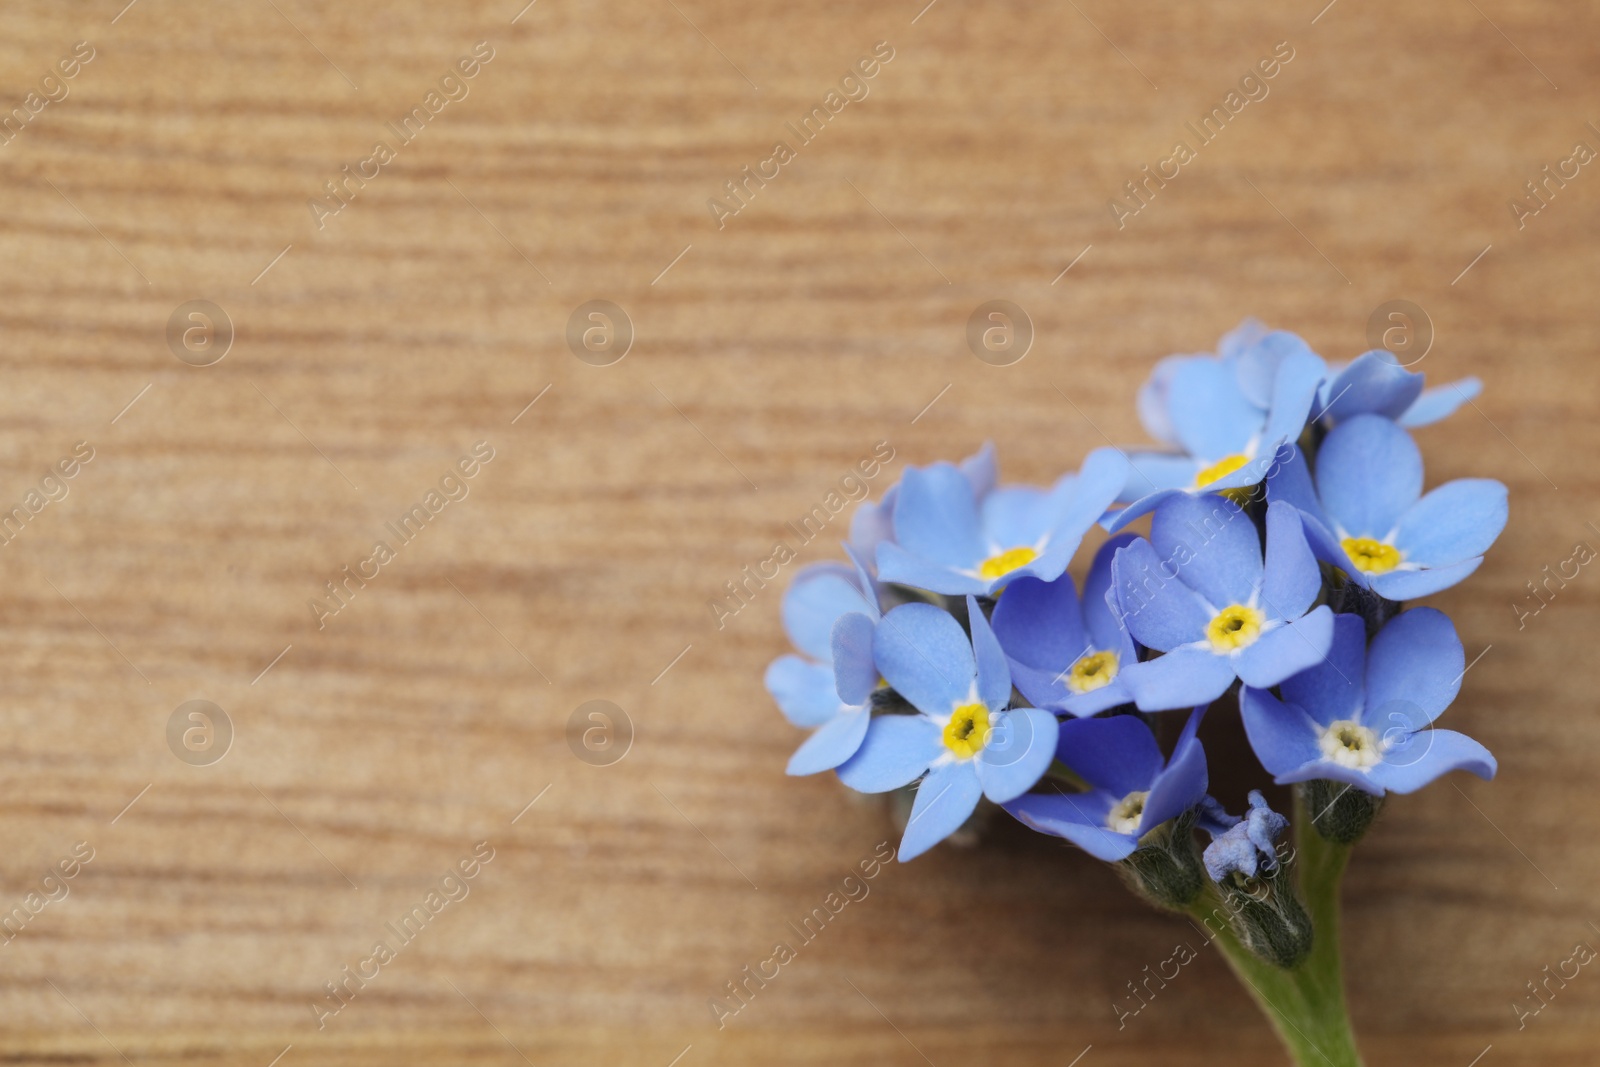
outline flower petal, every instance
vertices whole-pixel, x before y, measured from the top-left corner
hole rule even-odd
[[[1304,341],[1292,334],[1286,334],[1293,341],[1280,343],[1286,350],[1280,359],[1273,385],[1272,399],[1261,440],[1267,442],[1292,441],[1298,438],[1312,412],[1312,407],[1326,372],[1326,364],[1305,345]]]
[[[1308,543],[1299,512],[1291,505],[1282,502],[1269,505],[1266,520],[1266,547],[1264,573],[1260,596],[1270,618],[1295,619],[1304,614],[1322,590],[1322,575]]]
[[[1013,684],[1033,706],[1055,711],[1065,710],[1068,701],[1073,695],[1072,691],[1066,686],[1062,670],[1033,668],[1012,660],[1010,666]]]
[[[1134,699],[1124,680],[1120,676],[1103,686],[1085,693],[1073,694],[1061,703],[1060,709],[1075,717],[1088,717],[1111,708],[1134,703]],[[1131,663],[1135,661],[1131,656],[1123,662]]]
[[[1189,454],[1208,461],[1215,461],[1232,454],[1242,453],[1264,423],[1264,411],[1245,396],[1232,368],[1219,360],[1196,359],[1179,364],[1172,373],[1167,404],[1169,419],[1176,437]]]
[[[857,508],[852,517],[849,535],[850,544],[868,560],[875,559],[878,545],[893,538],[893,514],[900,487],[897,483],[888,488],[880,502],[863,501]]]
[[[786,773],[793,776],[808,775],[835,768],[851,758],[859,749],[868,729],[871,718],[870,710],[863,708],[844,711],[812,734],[794,753],[788,763]]]
[[[1092,785],[1120,799],[1131,792],[1148,790],[1164,764],[1162,753],[1150,728],[1137,716],[1121,715],[1103,719],[1076,719],[1060,723],[1056,753],[1058,758]]]
[[[971,634],[971,647],[976,669],[977,690],[980,698],[991,711],[1000,712],[1010,703],[1012,684],[1005,655],[988,621],[974,599],[968,595],[966,603]]]
[[[1106,818],[1114,799],[1103,793],[1067,794],[1057,792],[1028,794],[1005,805],[1005,809],[1025,825],[1039,832],[1065,838],[1100,860],[1115,862],[1124,859],[1137,848],[1137,839],[1131,835],[1113,832],[1106,825]]]
[[[866,560],[872,558],[872,553],[865,553],[848,542],[840,545],[848,557],[855,574],[855,582],[864,594],[863,599],[867,602],[864,613],[874,620],[881,618],[880,592]]]
[[[1085,580],[1081,610],[1083,625],[1088,640],[1096,649],[1116,652],[1124,663],[1133,661],[1127,653],[1133,652],[1130,638],[1107,598],[1112,588],[1112,565],[1117,550],[1133,542],[1136,536],[1132,534],[1121,534],[1106,541],[1097,551]]]
[[[1158,508],[1152,522],[1151,543],[1160,558],[1177,564],[1179,580],[1205,598],[1215,609],[1249,602],[1261,585],[1263,570],[1261,544],[1255,527],[1233,501],[1213,494],[1173,497]]]
[[[1390,620],[1371,641],[1367,656],[1365,721],[1372,720],[1374,728],[1380,728],[1383,709],[1390,706],[1420,708],[1422,721],[1415,723],[1414,730],[1437,718],[1458,694],[1465,666],[1464,648],[1449,617],[1432,608],[1420,607],[1407,610]]]
[[[990,739],[975,759],[977,777],[986,796],[995,803],[1004,803],[1024,794],[1038,782],[1054,760],[1058,739],[1058,720],[1047,712],[1032,708],[1018,708],[1001,714],[1002,720],[992,728]]]
[[[1178,441],[1167,413],[1167,406],[1172,376],[1180,365],[1190,359],[1209,359],[1209,356],[1175,355],[1166,357],[1157,362],[1149,377],[1139,390],[1136,397],[1136,407],[1141,422],[1152,437],[1161,442],[1176,446]]]
[[[1318,779],[1343,783],[1368,794],[1382,796],[1385,790],[1376,780],[1371,770],[1346,766],[1320,757],[1291,771],[1276,775],[1274,781],[1280,785],[1290,785]],[[1312,822],[1321,817],[1322,812],[1313,813]]]
[[[1363,703],[1366,656],[1366,632],[1363,618],[1352,614],[1336,614],[1333,619],[1333,635],[1326,659],[1282,681],[1282,695],[1285,700],[1301,709],[1321,726],[1328,726],[1337,720],[1358,720]]]
[[[873,619],[859,612],[851,612],[841,617],[834,627],[832,642],[832,655],[837,693],[841,701],[847,705],[860,705],[866,703],[877,684],[879,673],[873,658],[873,637],[876,625]]]
[[[1296,673],[1321,663],[1326,656],[1333,637],[1333,613],[1327,605],[1322,605],[1303,617],[1266,631],[1254,643],[1243,649],[1233,662],[1240,679],[1246,684],[1258,688],[1268,688],[1281,683]]]
[[[1302,530],[1313,553],[1318,560],[1328,563],[1344,572],[1349,581],[1363,588],[1373,588],[1373,579],[1378,576],[1368,574],[1355,566],[1345,551],[1339,539],[1329,529],[1325,522],[1301,510]],[[1391,573],[1417,573],[1408,571]]]
[[[1290,445],[1274,464],[1267,477],[1267,494],[1269,502],[1283,501],[1326,524],[1326,518],[1312,482],[1311,475],[1302,452],[1297,446]]]
[[[1129,455],[1130,474],[1118,499],[1131,502],[1162,489],[1192,489],[1202,464],[1191,456],[1160,453],[1134,453]]]
[[[1246,341],[1242,336],[1239,340],[1223,339],[1228,346],[1237,345],[1234,366],[1240,389],[1253,405],[1264,410],[1272,408],[1284,378],[1285,363],[1296,362],[1312,367],[1316,381],[1320,381],[1326,370],[1325,364],[1298,335],[1282,330],[1268,331],[1263,327]],[[1286,432],[1297,436],[1298,430]]]
[[[1408,561],[1430,566],[1449,565],[1484,554],[1505,527],[1508,515],[1507,488],[1497,480],[1472,478],[1455,480],[1433,489],[1406,511],[1399,521],[1393,542]]]
[[[1102,518],[1101,526],[1110,533],[1117,533],[1136,520],[1156,510],[1160,505],[1168,500],[1189,494],[1189,490],[1181,489],[1159,489],[1136,499],[1125,507],[1110,513]]]
[[[893,518],[896,542],[912,555],[949,566],[968,567],[985,558],[984,545],[981,538],[978,509],[971,482],[951,463],[937,463],[925,468],[908,468],[903,476]]]
[[[1253,317],[1247,317],[1220,339],[1217,348],[1217,354],[1226,363],[1237,363],[1246,351],[1257,344],[1271,332],[1264,323]],[[1266,406],[1264,401],[1260,406]]]
[[[1207,704],[1223,695],[1235,678],[1234,661],[1206,650],[1190,648],[1180,648],[1156,658],[1128,666],[1120,676],[1142,711],[1163,711]]]
[[[1421,395],[1424,375],[1403,370],[1395,361],[1395,357],[1386,350],[1378,349],[1367,352],[1358,357],[1327,384],[1326,391],[1329,398],[1323,416],[1335,422],[1341,422],[1360,414],[1368,413],[1380,415],[1391,420],[1400,418]]]
[[[1477,397],[1482,391],[1482,382],[1474,376],[1430,389],[1426,389],[1399,420],[1402,426],[1413,428],[1431,424],[1446,418],[1462,405]]]
[[[995,446],[992,441],[986,441],[977,452],[961,461],[958,466],[971,485],[976,500],[982,502],[987,495],[994,490],[998,480],[998,471]]]
[[[1176,568],[1165,565],[1149,542],[1141,538],[1118,550],[1113,559],[1113,586],[1118,607],[1125,625],[1134,638],[1147,647],[1164,651],[1203,637],[1209,616],[1191,590],[1176,578]],[[1175,570],[1173,576],[1165,575],[1167,569]]]
[[[948,565],[920,557],[891,542],[882,542],[877,549],[877,566],[880,582],[899,584],[948,595],[987,594],[990,583],[986,580],[962,573]]]
[[[794,726],[815,727],[835,717],[842,705],[837,693],[833,668],[829,664],[812,662],[789,653],[773,661],[766,670],[765,685],[783,713]]]
[[[1350,537],[1386,538],[1408,508],[1420,498],[1423,479],[1421,454],[1408,434],[1394,423],[1377,415],[1359,415],[1330,430],[1316,457],[1316,483],[1325,514]]]
[[[883,678],[915,707],[929,714],[942,717],[970,697],[977,671],[972,646],[960,624],[946,612],[930,604],[905,604],[887,613],[874,632],[874,659]]]
[[[1287,773],[1305,764],[1322,758],[1318,740],[1317,726],[1301,707],[1281,702],[1268,691],[1246,686],[1240,693],[1241,718],[1252,748],[1263,768],[1273,775]]]
[[[866,793],[884,792],[902,787],[919,777],[944,750],[939,726],[925,716],[886,715],[873,718],[856,753],[838,768],[838,778],[851,788]]]
[[[933,770],[918,788],[912,811],[899,849],[898,860],[906,862],[923,853],[958,829],[976,808],[982,790],[972,764],[965,762],[948,763]]]
[[[1066,489],[1062,509],[1052,541],[1071,541],[1073,553],[1089,529],[1105,515],[1128,482],[1132,469],[1127,458],[1120,449],[1104,446],[1091,451],[1069,484],[1064,487],[1065,479],[1057,483],[1057,490]]]
[[[1088,641],[1083,624],[1083,611],[1070,575],[1063,575],[1051,583],[1032,578],[1020,579],[1008,585],[1004,594],[996,603],[991,621],[994,632],[1009,659],[1042,670],[1058,671],[1068,666],[1084,653]]]
[[[784,626],[796,648],[814,659],[829,663],[831,655],[831,636],[834,623],[846,612],[864,612],[876,607],[858,585],[855,571],[850,565],[833,561],[810,564],[801,569],[784,595],[781,610]]]
[[[1390,753],[1386,753],[1384,761],[1372,769],[1373,779],[1388,791],[1404,794],[1412,792],[1453,770],[1465,770],[1486,780],[1492,779],[1497,771],[1497,761],[1486,747],[1466,735],[1448,729],[1428,729],[1415,734],[1407,747],[1423,745],[1420,751],[1406,755],[1407,762],[1391,762]]]
[[[1205,711],[1203,706],[1192,711],[1165,767],[1155,778],[1150,787],[1140,824],[1140,833],[1145,833],[1197,804],[1208,788],[1208,769],[1204,752],[1195,735]]]
[[[1366,577],[1365,584],[1380,595],[1392,601],[1401,601],[1419,599],[1455,585],[1473,573],[1484,560],[1479,556],[1457,563],[1440,567],[1425,567],[1419,570],[1396,570]]]
[[[1017,547],[1034,547],[1040,544],[1052,529],[1057,508],[1046,491],[1033,486],[1011,485],[996,489],[983,500],[981,507],[981,525],[985,548],[984,558]]]

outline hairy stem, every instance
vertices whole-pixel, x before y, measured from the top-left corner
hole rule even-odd
[[[1262,960],[1241,944],[1232,931],[1216,921],[1227,912],[1226,905],[1209,889],[1190,911],[1205,924],[1208,935],[1216,929],[1214,942],[1270,1021],[1298,1067],[1362,1067],[1345,1002],[1339,944],[1339,886],[1351,847],[1326,841],[1313,828],[1300,789],[1296,788],[1294,822],[1298,883],[1314,928],[1311,951],[1297,966],[1286,970]]]

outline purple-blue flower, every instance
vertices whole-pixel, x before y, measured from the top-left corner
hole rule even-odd
[[[1200,820],[1200,827],[1212,835],[1212,840],[1203,853],[1202,859],[1208,874],[1214,881],[1220,882],[1230,874],[1237,872],[1248,878],[1255,878],[1260,870],[1273,871],[1278,865],[1276,841],[1290,823],[1287,818],[1273,811],[1259,790],[1252,790],[1248,795],[1249,808],[1243,818],[1230,815],[1214,804],[1207,818]]]
[[[1117,551],[1113,564],[1113,587],[1124,622],[1135,640],[1165,655],[1127,667],[1122,676],[1140,709],[1152,711],[1204,705],[1224,694],[1236,676],[1249,685],[1268,688],[1323,659],[1332,636],[1332,611],[1325,605],[1310,610],[1321,589],[1321,574],[1309,547],[1297,511],[1284,504],[1271,504],[1267,513],[1265,561],[1255,526],[1235,504],[1223,497],[1209,494],[1201,496],[1178,495],[1161,504],[1153,518],[1151,540],[1138,539]]]
[[[878,545],[894,538],[893,519],[896,501],[900,491],[900,483],[896,482],[887,489],[879,502],[863,501],[852,516],[849,543],[862,560],[875,561]],[[975,498],[980,504],[995,488],[998,478],[995,446],[987,441],[977,452],[959,462],[958,467],[970,484]]]
[[[766,673],[765,684],[786,717],[796,726],[816,729],[790,759],[787,770],[790,775],[806,775],[834,768],[854,754],[867,730],[871,692],[878,678],[871,657],[872,633],[881,615],[875,585],[852,553],[853,566],[835,562],[810,564],[799,572],[782,600],[782,618],[790,639],[803,655],[787,654],[773,661]]]
[[[1109,601],[1114,553],[1135,538],[1130,533],[1109,540],[1098,550],[1086,579],[1081,600],[1069,573],[1049,583],[1029,577],[1013,581],[997,601],[992,618],[993,629],[1007,657],[1015,687],[1036,707],[1083,717],[1133,701],[1121,673],[1137,661],[1138,648]]]
[[[1281,686],[1282,700],[1263,689],[1246,686],[1241,693],[1241,716],[1256,756],[1280,785],[1322,778],[1342,782],[1370,794],[1410,793],[1452,770],[1463,769],[1488,780],[1496,774],[1496,760],[1481,744],[1460,733],[1430,726],[1458,693],[1464,668],[1463,647],[1449,618],[1426,607],[1409,609],[1389,621],[1366,647],[1364,621],[1358,616],[1341,614],[1335,618],[1333,642],[1327,660],[1287,680]]]
[[[1406,370],[1398,364],[1394,355],[1386,350],[1378,349],[1363,354],[1341,369],[1330,368],[1328,379],[1322,387],[1317,404],[1318,418],[1328,424],[1337,424],[1361,414],[1381,415],[1409,428],[1427,425],[1445,418],[1481,392],[1481,382],[1475,378],[1464,379],[1431,389],[1424,390],[1424,375]]]
[[[992,595],[1020,577],[1034,577],[1049,581],[1062,575],[1088,529],[1103,515],[1127,480],[1127,461],[1115,449],[1103,448],[1089,454],[1080,472],[1064,476],[1049,490],[1025,486],[1007,486],[996,489],[980,499],[969,476],[951,463],[937,463],[925,468],[908,468],[899,484],[892,517],[894,538],[877,545],[878,579],[948,595]]]
[[[1061,723],[1056,756],[1090,785],[1088,792],[1070,793],[1062,791],[1029,793],[1004,805],[1007,811],[1032,829],[1069,840],[1097,858],[1115,862],[1129,857],[1145,834],[1199,803],[1209,786],[1204,752],[1195,736],[1205,709],[1194,709],[1169,759],[1164,759],[1150,728],[1137,716],[1122,715],[1101,719],[1071,719]]]
[[[1326,372],[1326,364],[1297,336],[1280,330],[1255,336],[1249,323],[1224,340],[1222,354],[1174,357],[1162,361],[1138,397],[1141,416],[1151,434],[1182,449],[1184,454],[1146,453],[1131,455],[1132,472],[1119,498],[1133,502],[1107,519],[1107,529],[1116,531],[1176,495],[1249,489],[1267,477],[1279,452],[1301,435]]]
[[[1423,389],[1423,375],[1403,369],[1394,354],[1384,349],[1373,349],[1347,364],[1323,363],[1323,381],[1314,408],[1314,419],[1331,425],[1360,413],[1381,413],[1408,427],[1420,427],[1443,419],[1481,393],[1481,381],[1470,377],[1429,389]],[[1257,320],[1248,319],[1223,339],[1217,352],[1224,359],[1236,360],[1243,390],[1263,407],[1271,393],[1273,376],[1284,355],[1304,345],[1297,336],[1283,331],[1270,331]]]
[[[1380,415],[1353,416],[1330,431],[1317,452],[1314,482],[1298,450],[1275,471],[1268,485],[1269,499],[1294,505],[1304,516],[1307,537],[1317,557],[1344,570],[1354,582],[1390,600],[1414,599],[1448,588],[1472,573],[1507,522],[1508,508],[1506,486],[1491,479],[1458,479],[1422,495],[1423,467],[1420,451],[1405,430]]]
[[[885,614],[873,636],[874,659],[881,676],[919,713],[881,715],[873,718],[858,752],[838,769],[839,778],[852,788],[869,793],[898,789],[924,775],[898,853],[902,862],[916,857],[960,827],[974,810],[982,794],[998,804],[1014,799],[1033,786],[1047,769],[1056,750],[1057,720],[1048,712],[1030,708],[1009,708],[1012,686],[1004,655],[975,600],[967,597],[971,639],[952,615],[928,604],[907,604]]]

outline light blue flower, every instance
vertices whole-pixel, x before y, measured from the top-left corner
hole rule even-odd
[[[1224,340],[1224,355],[1174,357],[1163,361],[1140,394],[1140,414],[1151,434],[1182,449],[1183,454],[1139,453],[1129,457],[1133,471],[1118,498],[1133,502],[1106,519],[1106,528],[1114,532],[1176,495],[1250,489],[1267,477],[1278,454],[1304,430],[1327,366],[1299,337],[1280,330],[1254,336],[1247,322],[1243,336]]]
[[[1420,451],[1407,433],[1385,417],[1359,414],[1330,430],[1316,456],[1315,485],[1298,450],[1275,471],[1268,484],[1268,499],[1294,505],[1304,516],[1307,537],[1317,557],[1342,569],[1359,585],[1395,602],[1424,596],[1454,585],[1473,572],[1508,521],[1506,486],[1491,479],[1458,479],[1422,495],[1423,467]]]
[[[1208,819],[1202,820],[1199,825],[1212,835],[1212,841],[1204,850],[1202,858],[1207,871],[1212,880],[1220,883],[1229,875],[1236,872],[1247,878],[1255,878],[1260,870],[1272,871],[1277,868],[1276,840],[1289,826],[1289,820],[1271,809],[1260,791],[1252,790],[1248,795],[1249,808],[1243,818],[1231,816],[1217,806]]]
[[[1380,413],[1412,428],[1442,420],[1481,392],[1481,381],[1470,377],[1430,389],[1423,389],[1423,374],[1405,370],[1390,351],[1375,348],[1347,364],[1323,363],[1324,382],[1315,402],[1313,419],[1333,424],[1361,413]],[[1280,331],[1269,331],[1258,320],[1248,319],[1226,337],[1219,346],[1219,357],[1236,360],[1242,388],[1258,405],[1266,406],[1272,390],[1273,376],[1284,355],[1304,344],[1295,335]]]
[[[1283,682],[1281,700],[1266,690],[1247,686],[1241,693],[1241,714],[1250,742],[1263,767],[1281,784],[1323,779],[1342,782],[1370,794],[1409,793],[1457,768],[1489,780],[1497,770],[1496,760],[1481,744],[1457,732],[1430,726],[1456,696],[1464,670],[1464,652],[1453,625],[1444,614],[1429,608],[1412,608],[1391,619],[1366,647],[1364,622],[1358,615],[1337,615],[1333,643],[1326,661]]]
[[[1438,422],[1452,414],[1461,404],[1470,402],[1482,392],[1482,383],[1477,377],[1469,377],[1435,387],[1425,388],[1417,399],[1399,418],[1400,425],[1410,428],[1417,428]]]
[[[878,678],[871,656],[872,634],[881,614],[875,585],[847,545],[853,565],[831,562],[808,565],[797,574],[782,602],[782,618],[792,641],[803,655],[787,654],[773,661],[766,674],[766,686],[787,718],[796,726],[816,729],[789,760],[787,773],[800,776],[834,768],[854,754],[865,734],[870,716],[871,693]]]
[[[1120,715],[1107,718],[1065,720],[1060,727],[1056,756],[1090,785],[1088,792],[1068,793],[1058,789],[1027,794],[1004,805],[1007,811],[1032,829],[1069,840],[1099,859],[1115,862],[1126,858],[1139,847],[1141,837],[1199,803],[1209,787],[1205,754],[1195,735],[1205,709],[1194,709],[1169,759],[1164,759],[1150,728],[1136,715]]]
[[[1382,348],[1364,353],[1344,368],[1331,368],[1317,402],[1318,418],[1329,425],[1340,423],[1361,414],[1377,414],[1414,428],[1441,420],[1478,395],[1483,387],[1477,378],[1468,378],[1430,389],[1424,390],[1424,375],[1406,370],[1397,363],[1394,355]]]
[[[1173,377],[1180,366],[1190,361],[1208,361],[1219,362],[1236,372],[1240,354],[1260,341],[1270,331],[1258,320],[1251,318],[1244,321],[1220,340],[1216,353],[1202,353],[1169,356],[1159,360],[1136,396],[1137,411],[1146,430],[1157,440],[1175,447],[1183,447],[1168,412],[1169,399],[1172,395]]]
[[[1006,654],[1014,685],[1035,707],[1082,717],[1133,701],[1121,673],[1138,659],[1138,649],[1110,602],[1112,560],[1116,551],[1134,539],[1130,533],[1108,540],[1097,553],[1087,576],[1081,601],[1069,573],[1049,583],[1029,577],[1013,581],[995,604],[992,626]]]
[[[924,775],[898,853],[902,862],[916,857],[960,827],[973,811],[982,795],[999,804],[1013,799],[1034,785],[1047,769],[1056,750],[1057,720],[1047,712],[1030,708],[1009,708],[1012,686],[1004,655],[975,600],[967,597],[971,639],[952,615],[928,604],[907,604],[889,611],[877,626],[873,641],[874,657],[884,680],[919,712],[913,715],[889,714],[873,718],[858,752],[837,770],[842,782],[860,791],[871,793],[898,789]]]
[[[1104,447],[1089,454],[1080,472],[1064,476],[1049,490],[1025,486],[1002,486],[980,500],[969,477],[949,462],[908,469],[900,483],[893,513],[894,540],[880,543],[877,550],[879,580],[949,595],[992,595],[1020,577],[1033,577],[1048,581],[1062,575],[1088,529],[1103,515],[1127,479],[1127,462],[1117,450]]]
[[[849,542],[859,557],[867,561],[875,561],[878,545],[894,538],[893,518],[895,506],[900,490],[900,483],[896,482],[887,489],[879,502],[863,501],[852,515]],[[975,500],[980,504],[996,487],[998,476],[995,448],[992,442],[986,442],[979,450],[956,465],[971,485]]]
[[[1332,637],[1332,611],[1325,605],[1310,610],[1322,586],[1321,573],[1307,543],[1297,511],[1283,503],[1268,506],[1265,561],[1255,526],[1234,503],[1218,495],[1178,495],[1164,502],[1154,516],[1150,541],[1138,539],[1117,551],[1113,564],[1113,588],[1121,615],[1134,640],[1165,655],[1127,667],[1122,676],[1140,709],[1150,711],[1205,705],[1223,694],[1237,676],[1250,686],[1269,687],[1323,659]]]

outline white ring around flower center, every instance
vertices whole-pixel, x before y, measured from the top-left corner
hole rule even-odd
[[[1351,720],[1339,720],[1326,727],[1319,738],[1319,746],[1325,758],[1342,766],[1366,771],[1381,762],[1385,745],[1374,731]]]

